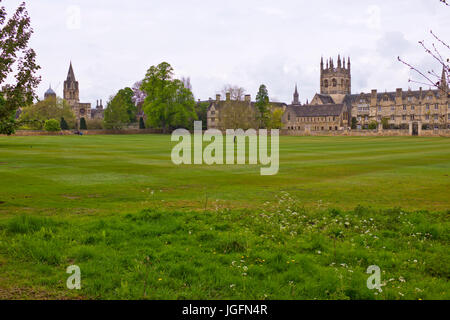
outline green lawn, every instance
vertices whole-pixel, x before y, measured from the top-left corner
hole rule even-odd
[[[103,136],[0,137],[0,294],[0,298],[59,298],[63,297],[157,299],[315,299],[449,299],[449,237],[450,138],[388,137],[280,137],[280,170],[277,176],[260,176],[260,166],[174,166],[170,160],[170,135]],[[366,268],[376,264],[382,269],[383,292],[376,294],[366,288]],[[72,264],[80,265],[82,274],[82,290],[75,292],[65,289],[66,267]]]

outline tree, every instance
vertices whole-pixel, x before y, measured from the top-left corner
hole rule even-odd
[[[228,84],[224,86],[224,87],[222,90],[223,95],[225,95],[230,92],[230,96],[231,100],[241,101],[244,100],[245,93],[245,89],[241,87],[234,85]]]
[[[357,130],[357,126],[358,122],[356,117],[352,117],[351,122],[351,129],[355,130],[356,128]]]
[[[260,128],[266,128],[268,127],[271,115],[269,108],[269,98],[268,91],[265,85],[263,83],[260,87],[258,92],[256,96],[256,104],[255,104],[258,111],[258,115],[259,125]]]
[[[44,127],[46,131],[54,132],[59,131],[61,130],[60,123],[55,119],[50,119],[45,121]]]
[[[7,13],[5,7],[0,7],[0,88],[0,133],[7,134],[13,134],[19,125],[16,121],[15,116],[18,109],[25,106],[32,104],[35,97],[35,91],[40,81],[40,77],[35,76],[36,71],[40,68],[36,63],[36,54],[34,50],[28,47],[28,43],[33,31],[30,22],[31,20],[23,2],[17,9],[15,13],[10,19],[6,20]],[[5,84],[9,79],[11,82]]]
[[[133,100],[135,92],[130,88],[128,87],[125,88],[118,91],[117,95],[121,96],[124,103],[125,103],[127,112],[129,117],[129,122],[132,123],[137,121],[137,108]]]
[[[87,130],[87,126],[86,121],[84,117],[81,117],[80,120],[80,127],[79,125],[80,130]]]
[[[432,43],[431,47],[423,40],[418,42],[425,52],[433,58],[442,68],[442,73],[438,71],[432,70],[423,71],[409,63],[405,61],[399,56],[398,60],[408,67],[422,78],[422,80],[418,81],[410,79],[407,81],[425,85],[429,85],[438,89],[442,89],[447,90],[446,86],[450,83],[450,58],[448,57],[450,53],[450,45],[432,31],[430,30],[431,37],[438,43]],[[438,0],[448,7],[449,3],[445,0]]]
[[[275,109],[271,112],[268,113],[270,114],[269,116],[267,128],[270,129],[282,129],[283,126],[282,117],[284,113],[284,110],[280,108],[273,108]]]
[[[371,121],[368,126],[369,131],[370,130],[374,130],[377,129],[378,125],[378,122],[376,121]]]
[[[133,99],[132,97],[133,102],[137,109],[137,114],[140,115],[142,114],[142,108],[146,97],[146,93],[142,90],[141,91],[142,83],[144,81],[139,81],[134,84],[132,89],[133,91]]]
[[[225,102],[221,109],[221,119],[220,124],[222,130],[231,129],[244,129],[244,130],[257,128],[258,122],[256,115],[255,109],[247,103],[232,100]]]
[[[124,99],[123,95],[116,94],[116,96],[112,96],[109,100],[106,108],[104,112],[104,125],[106,129],[121,129],[130,122],[126,101]]]
[[[203,129],[206,130],[207,128],[207,111],[210,104],[209,102],[198,102],[195,106],[195,110],[197,117],[199,121],[202,121]]]
[[[184,86],[182,81],[173,78],[173,68],[167,62],[163,62],[157,66],[150,67],[146,75],[142,85],[142,89],[147,95],[144,104],[144,111],[148,117],[147,121],[150,126],[163,129],[163,132],[173,129],[184,127],[189,129],[193,128],[193,121],[198,119],[194,109],[195,105],[194,98],[192,92]]]
[[[69,127],[65,119],[63,118],[65,117],[61,117],[60,124],[61,130],[69,130]]]
[[[65,100],[60,98],[50,97],[42,101],[40,101],[33,105],[23,108],[19,118],[18,122],[22,127],[32,129],[38,130],[42,130],[44,124],[46,120],[57,118],[64,118],[67,123],[69,127],[74,128],[76,122],[75,115],[72,110],[72,109]]]
[[[140,117],[139,122],[139,129],[145,129],[145,125],[143,117]]]

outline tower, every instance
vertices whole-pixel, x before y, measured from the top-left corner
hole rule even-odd
[[[295,90],[293,97],[292,105],[300,105],[299,98],[299,94],[297,89],[297,85],[296,83]]]
[[[346,62],[344,57],[343,63],[339,54],[337,62],[337,67],[335,68],[333,59],[331,57],[326,63],[326,68],[324,68],[323,58],[321,59],[320,68],[320,94],[351,94],[351,79],[350,58],[347,59],[347,68],[345,62]]]
[[[72,63],[70,63],[70,65],[66,81],[64,81],[64,98],[68,103],[72,107],[79,103],[79,86],[74,74]]]

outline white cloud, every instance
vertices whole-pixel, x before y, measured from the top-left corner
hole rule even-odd
[[[338,53],[352,58],[353,92],[375,88],[393,90],[397,87],[408,87],[408,70],[395,60],[398,54],[419,66],[426,67],[433,64],[418,47],[417,41],[429,37],[429,30],[433,29],[443,37],[447,36],[450,28],[448,10],[437,1],[432,3],[428,0],[406,0],[369,2],[353,0],[332,1],[280,0],[276,2],[265,0],[230,0],[226,1],[194,0],[190,1],[174,0],[169,1],[115,0],[40,0],[27,2],[35,32],[31,44],[37,52],[43,80],[39,90],[41,96],[51,82],[58,94],[62,96],[62,83],[66,77],[69,61],[73,60],[76,76],[80,82],[82,100],[93,102],[101,97],[104,101],[110,95],[142,78],[150,66],[166,61],[173,65],[178,76],[191,76],[195,97],[203,99],[211,97],[227,83],[237,84],[246,88],[254,97],[260,84],[265,82],[271,95],[290,103],[295,82],[299,84],[301,100],[310,99],[319,89],[319,57],[336,57]],[[9,12],[23,0],[9,0],[5,5]],[[80,16],[76,12],[75,7],[80,7]]]

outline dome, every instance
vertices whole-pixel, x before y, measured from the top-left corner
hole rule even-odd
[[[56,97],[56,94],[50,86],[49,89],[45,92],[44,96],[45,98],[52,97]]]

